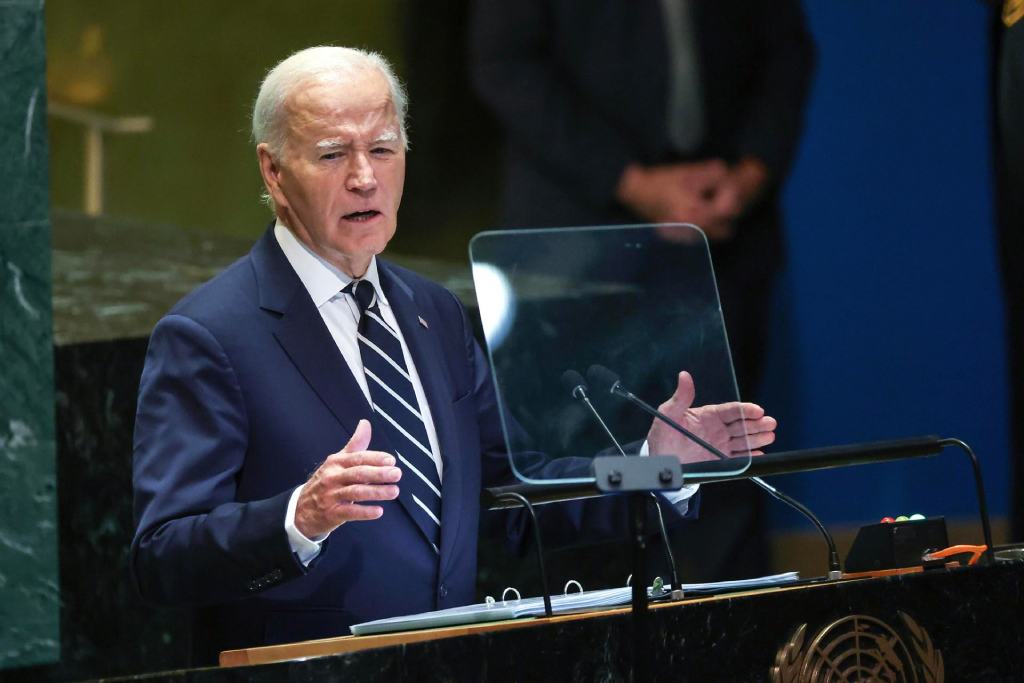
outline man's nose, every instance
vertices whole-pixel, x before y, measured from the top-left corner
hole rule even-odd
[[[367,154],[361,152],[357,152],[351,155],[350,167],[346,179],[346,188],[355,191],[366,191],[374,189],[377,183],[373,169]]]

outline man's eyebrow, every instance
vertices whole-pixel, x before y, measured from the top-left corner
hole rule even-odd
[[[398,134],[394,131],[389,131],[380,135],[374,142],[375,143],[398,141]]]
[[[319,149],[335,148],[339,148],[349,146],[343,140],[337,139],[325,139],[316,143],[316,147]]]

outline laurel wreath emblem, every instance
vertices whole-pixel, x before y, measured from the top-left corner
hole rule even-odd
[[[778,653],[775,666],[772,671],[772,679],[774,683],[797,683],[804,658],[801,651],[805,640],[807,624],[803,624],[799,627],[790,640]]]
[[[918,625],[914,619],[904,612],[898,612],[911,635],[912,643],[922,666],[922,673],[926,683],[944,683],[944,667],[941,652],[934,648],[930,637],[926,630]]]
[[[822,628],[813,637],[808,637],[808,624],[802,624],[778,652],[771,673],[772,683],[818,683],[825,680],[840,683],[864,680],[863,676],[868,675],[873,680],[884,680],[932,683],[944,683],[944,666],[941,651],[936,649],[928,632],[906,613],[898,612],[912,648],[908,648],[900,634],[886,623],[869,616],[851,616],[840,619]]]

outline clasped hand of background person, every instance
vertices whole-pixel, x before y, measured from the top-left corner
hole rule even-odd
[[[617,198],[639,215],[654,223],[692,223],[701,228],[711,241],[730,239],[734,233],[734,222],[761,193],[767,179],[767,170],[763,163],[752,157],[747,157],[731,167],[720,159],[652,166],[630,164],[624,171],[616,190]],[[676,231],[666,231],[663,236],[671,240],[685,239],[685,235]]]
[[[400,494],[397,484],[402,475],[393,456],[385,452],[365,450],[371,441],[371,426],[369,421],[361,419],[348,444],[339,452],[331,455],[321,464],[302,488],[296,505],[295,526],[305,536],[311,539],[329,533],[346,522],[378,519],[384,513],[380,505],[362,505],[357,503],[393,500]]]
[[[679,373],[676,391],[670,399],[658,407],[660,411],[726,455],[730,456],[763,455],[762,448],[774,442],[777,420],[767,415],[761,407],[753,403],[735,402],[704,406],[696,408],[691,407],[695,398],[695,386],[689,372]],[[651,455],[676,455],[683,464],[715,459],[714,455],[668,425],[659,420],[655,420],[648,434],[648,448]]]

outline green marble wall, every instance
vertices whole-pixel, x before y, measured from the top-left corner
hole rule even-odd
[[[54,661],[60,657],[57,550],[53,362],[50,269],[50,239],[43,5],[39,0],[0,0],[0,669]]]

